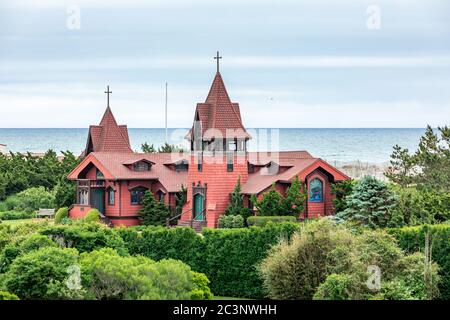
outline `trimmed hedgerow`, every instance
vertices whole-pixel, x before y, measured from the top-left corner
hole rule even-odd
[[[299,229],[299,224],[289,223],[271,224],[263,228],[256,227],[237,229],[204,229],[202,234],[197,234],[190,228],[175,228],[169,229],[160,227],[134,228],[122,228],[117,230],[126,244],[130,254],[140,254],[155,260],[171,258],[180,260],[191,266],[194,271],[205,273],[211,283],[211,290],[215,295],[254,298],[261,298],[265,296],[256,266],[267,254],[270,247],[275,244],[282,238],[290,238],[293,233]]]
[[[148,226],[149,227],[127,228],[121,228],[116,231],[122,238],[126,244],[130,254],[139,254],[150,258],[157,261],[168,258],[180,260],[191,266],[194,270],[198,271],[196,267],[201,264],[200,260],[205,250],[203,237],[190,228],[171,228]]]
[[[80,252],[88,252],[106,247],[115,249],[119,254],[126,255],[128,252],[123,239],[112,229],[103,226],[99,224],[88,224],[81,222],[68,225],[58,225],[52,226],[40,231],[40,233],[49,237],[61,246],[64,247],[76,248]]]
[[[271,222],[275,223],[290,222],[296,222],[297,218],[293,216],[252,216],[247,219],[247,224],[250,226],[257,226],[262,227],[266,225],[267,223]]]
[[[408,253],[413,253],[417,251],[424,251],[425,243],[425,236],[428,232],[430,241],[430,245],[432,252],[432,259],[439,265],[440,269],[439,273],[441,277],[441,280],[439,288],[442,300],[446,300],[450,299],[450,225],[446,224],[441,224],[439,225],[429,225],[388,229],[388,232],[392,234],[397,240],[400,247]]]

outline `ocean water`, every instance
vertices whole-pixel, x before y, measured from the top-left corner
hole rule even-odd
[[[363,162],[378,163],[387,162],[392,151],[392,147],[397,144],[410,150],[416,150],[419,140],[425,129],[418,128],[404,129],[374,129],[370,128],[353,129],[303,129],[299,128],[285,129],[247,129],[253,138],[248,149],[261,151],[270,150],[306,150],[316,157],[320,157],[328,161],[341,161],[346,162],[359,160]],[[58,152],[68,150],[78,154],[84,149],[86,142],[88,129],[12,129],[0,128],[0,144],[6,144],[8,150],[15,152],[24,152],[28,151],[38,153],[51,149]],[[130,128],[129,133],[132,146],[134,150],[139,150],[142,143],[147,142],[156,146],[164,144],[165,138],[165,129],[146,129]],[[183,138],[188,129],[168,129],[168,139],[170,143],[188,147]]]

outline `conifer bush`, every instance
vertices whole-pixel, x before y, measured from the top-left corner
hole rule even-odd
[[[87,222],[99,222],[100,220],[100,212],[96,209],[90,209],[84,218],[84,221]]]
[[[64,208],[59,208],[55,215],[55,219],[54,220],[57,224],[61,223],[64,218],[68,218],[68,208],[66,207],[62,207]]]
[[[165,225],[166,219],[170,217],[171,213],[169,208],[161,201],[156,200],[153,195],[150,191],[146,191],[143,198],[142,203],[142,207],[139,212],[142,220],[142,225],[147,225],[160,226]]]

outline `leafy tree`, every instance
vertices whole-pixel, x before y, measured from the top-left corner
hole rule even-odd
[[[166,207],[164,203],[156,200],[151,192],[147,190],[144,195],[142,202],[142,207],[139,212],[141,216],[142,224],[147,225],[165,225],[166,219],[170,217],[170,211],[168,207]]]
[[[55,204],[56,208],[68,207],[75,203],[76,199],[76,185],[73,181],[69,181],[66,177],[62,176],[55,187]]]
[[[242,216],[245,220],[247,218],[251,215],[251,211],[250,209],[245,207],[243,201],[243,196],[241,192],[241,189],[240,176],[239,176],[236,184],[233,191],[230,196],[230,201],[228,206],[225,211],[225,215],[229,216],[236,215]]]
[[[365,176],[355,185],[352,193],[347,197],[346,202],[347,209],[337,214],[337,217],[373,228],[380,227],[382,228],[390,226],[395,226],[402,223],[402,221],[392,221],[392,212],[395,207],[397,199],[396,195],[390,190],[384,182],[380,181],[373,177]]]

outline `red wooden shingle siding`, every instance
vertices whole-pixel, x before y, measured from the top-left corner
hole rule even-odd
[[[205,207],[206,211],[207,227],[216,227],[220,215],[224,213],[229,203],[230,195],[233,191],[239,177],[241,180],[241,184],[246,182],[248,175],[248,171],[247,162],[234,156],[232,173],[227,171],[227,164],[225,160],[223,163],[207,163],[206,155],[204,156],[203,165],[203,170],[199,172],[192,156],[188,174],[188,185],[187,202],[183,210],[185,212],[192,209],[193,201],[193,189],[192,184],[197,185],[199,181],[203,187],[207,183]],[[181,217],[181,220],[188,220],[192,219],[193,213],[189,211]]]

